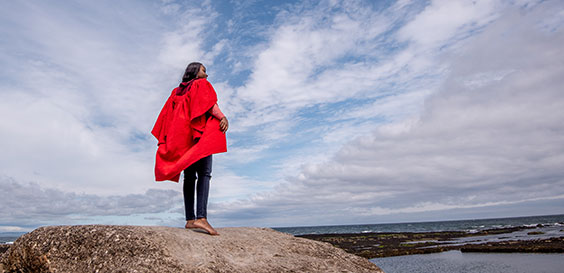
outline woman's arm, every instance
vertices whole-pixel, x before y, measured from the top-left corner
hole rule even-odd
[[[228,128],[229,127],[227,118],[225,116],[221,111],[216,103],[208,112],[209,113],[220,120],[220,129],[222,132],[226,132]]]
[[[209,113],[215,117],[220,120],[224,118],[225,116],[221,111],[216,103],[208,112]]]

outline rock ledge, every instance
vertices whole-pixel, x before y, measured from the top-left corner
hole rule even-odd
[[[121,226],[99,225],[83,225],[79,226],[54,226],[42,227],[20,237],[0,259],[0,272],[382,272],[378,267],[366,259],[345,252],[326,243],[296,237],[266,228],[219,228],[220,236],[211,236],[197,230],[155,226]]]

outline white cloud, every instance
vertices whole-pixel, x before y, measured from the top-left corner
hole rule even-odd
[[[131,216],[137,214],[148,214],[161,213],[173,210],[183,201],[180,193],[176,191],[151,189],[142,194],[134,194],[101,196],[93,194],[80,194],[64,192],[56,189],[44,187],[36,183],[20,183],[8,177],[0,177],[0,187],[3,197],[0,201],[0,206],[7,209],[0,210],[0,223],[4,226],[33,226],[49,224],[64,224],[83,223],[84,218],[100,216],[106,217],[117,216],[123,216],[122,221],[128,221],[126,216]]]
[[[250,102],[254,108],[252,113],[272,110],[276,112],[283,108],[295,109],[313,103],[329,101],[339,95],[343,96],[341,101],[355,94],[344,94],[335,88],[327,89],[319,88],[319,84],[326,82],[324,78],[318,78],[316,74],[325,70],[333,72],[329,82],[338,84],[342,77],[346,77],[347,63],[340,62],[339,58],[351,55],[368,54],[362,50],[368,46],[361,43],[372,40],[388,28],[389,24],[383,18],[367,12],[360,12],[361,5],[348,5],[349,9],[344,9],[340,12],[329,12],[330,8],[326,3],[322,3],[308,11],[304,11],[300,14],[284,13],[284,18],[279,18],[283,23],[272,31],[266,47],[257,54],[249,80],[238,91],[239,98]],[[267,115],[277,115],[270,111]]]
[[[402,40],[410,41],[418,47],[435,50],[438,46],[448,44],[451,39],[459,39],[470,34],[469,32],[484,26],[490,22],[496,17],[500,7],[499,1],[491,0],[467,1],[457,1],[435,0],[398,32],[398,37]]]
[[[336,112],[332,119],[338,120],[349,119],[367,119],[377,117],[383,117],[390,121],[399,121],[410,118],[421,110],[424,99],[432,93],[432,90],[426,89],[422,89],[404,93],[399,93],[390,95],[376,100],[370,104],[351,109],[349,108]]]
[[[159,59],[165,67],[167,67],[173,71],[183,71],[188,63],[198,60],[208,65],[213,65],[213,59],[222,49],[225,45],[226,41],[220,41],[210,48],[206,48],[204,44],[205,33],[213,28],[213,22],[217,14],[209,7],[209,3],[204,3],[199,7],[194,5],[182,9],[176,4],[170,4],[165,7],[173,6],[171,9],[167,8],[167,12],[170,17],[174,18],[176,29],[163,33],[162,46],[160,50]]]
[[[280,24],[272,28],[267,41],[263,46],[255,46],[252,50],[258,49],[249,77],[243,86],[236,88],[223,87],[230,95],[222,98],[231,119],[231,132],[242,134],[252,134],[257,141],[253,147],[246,147],[245,150],[266,150],[296,135],[294,127],[300,123],[298,112],[310,106],[337,102],[366,95],[376,96],[379,91],[374,82],[397,72],[398,66],[384,68],[370,64],[357,63],[354,59],[375,55],[374,50],[381,37],[394,21],[381,14],[365,9],[361,3],[337,3],[337,8],[324,1],[317,5],[304,9],[300,6],[296,12],[281,11],[276,19]],[[230,150],[234,158],[245,158],[244,154],[238,154],[238,150]]]
[[[3,174],[13,176],[23,180],[34,181],[40,181],[50,186],[71,191],[85,191],[94,193],[122,191],[128,191],[128,183],[120,183],[125,179],[144,181],[149,186],[151,170],[150,162],[144,163],[147,159],[137,153],[129,153],[128,149],[115,142],[116,136],[112,131],[102,128],[90,127],[66,109],[55,104],[48,100],[20,93],[4,93],[0,94],[1,102],[0,114],[6,117],[17,117],[13,119],[2,119],[0,126],[3,133],[2,142],[2,149],[4,157],[1,169]],[[120,168],[115,168],[119,161]],[[147,190],[147,186],[140,188]]]
[[[299,137],[296,126],[301,123],[301,112],[309,107],[355,100],[372,101],[371,105],[361,104],[328,111],[325,117],[318,118],[318,123],[308,129],[321,139],[332,142],[331,147],[340,146],[353,136],[373,129],[382,123],[413,118],[419,112],[423,101],[440,82],[440,76],[446,73],[446,65],[437,61],[437,56],[443,49],[463,40],[461,38],[492,20],[495,5],[488,2],[479,3],[448,28],[433,31],[434,35],[440,35],[441,39],[435,39],[433,44],[420,42],[421,30],[415,27],[431,27],[440,15],[447,15],[439,3],[432,3],[417,16],[411,15],[414,9],[408,4],[395,6],[376,12],[362,3],[326,2],[305,9],[301,6],[296,11],[280,12],[278,19],[281,24],[272,29],[265,46],[257,54],[248,81],[227,99],[240,107],[233,111],[232,132],[250,133],[272,145],[283,142],[290,136]],[[259,142],[260,149],[266,151],[270,148],[263,142]],[[397,34],[387,32],[404,25]],[[404,48],[397,45],[406,41],[410,44]],[[376,117],[383,119],[377,122],[367,121]],[[402,20],[412,17],[413,21],[406,23]],[[463,5],[454,3],[456,7],[462,9]],[[397,50],[388,50],[390,46],[397,47]],[[234,156],[239,157],[236,150]]]

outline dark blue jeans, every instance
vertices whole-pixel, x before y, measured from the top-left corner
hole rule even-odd
[[[186,220],[192,220],[202,218],[207,218],[207,206],[209,191],[209,185],[211,177],[212,165],[212,154],[199,160],[184,170],[184,181],[183,190]],[[196,215],[194,215],[194,195],[196,180],[197,177],[197,185],[196,189],[197,201]]]

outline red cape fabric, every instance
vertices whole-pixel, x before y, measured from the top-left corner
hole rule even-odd
[[[156,154],[155,173],[156,182],[168,180],[178,182],[182,171],[200,159],[215,153],[227,152],[225,135],[219,128],[219,120],[206,112],[217,103],[217,95],[211,84],[205,79],[196,79],[192,83],[189,90],[182,95],[176,95],[179,87],[174,89],[165,104],[159,115],[151,133],[158,139],[158,149]],[[185,86],[189,83],[181,83]]]

